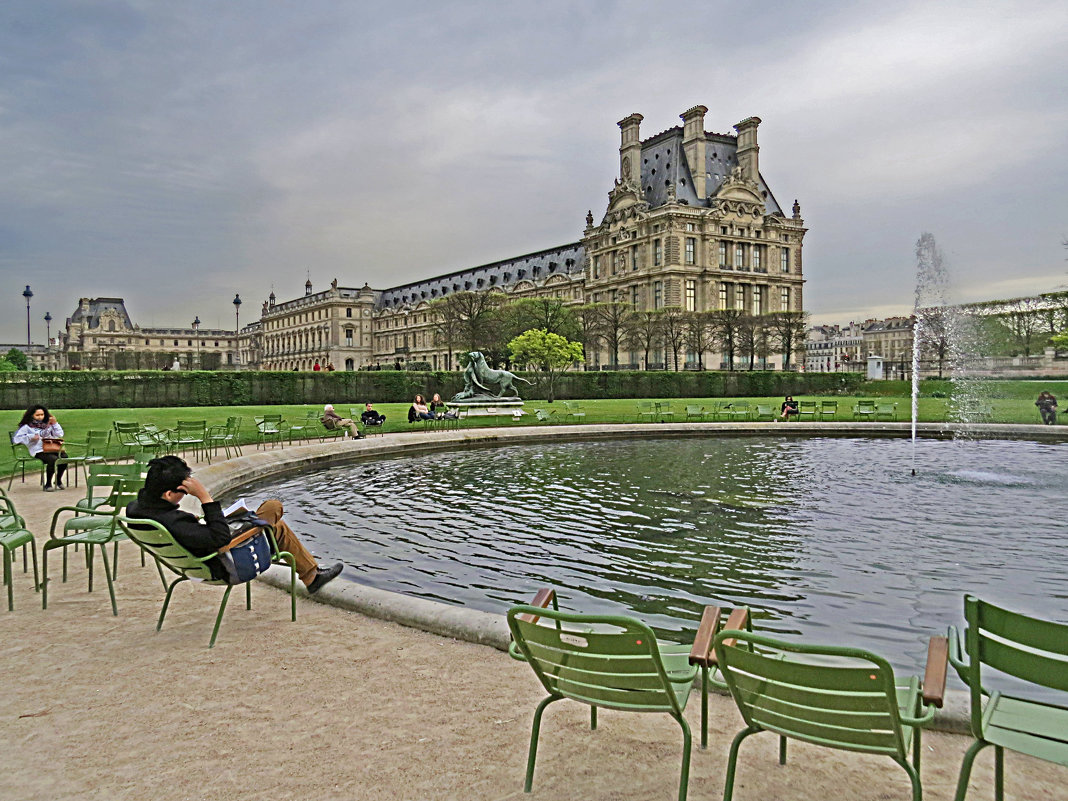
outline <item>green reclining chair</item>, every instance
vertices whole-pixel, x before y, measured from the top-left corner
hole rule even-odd
[[[156,627],[157,632],[161,629],[175,586],[181,582],[197,578],[207,584],[222,585],[226,587],[215,622],[208,648],[214,646],[230,593],[235,585],[223,580],[215,579],[206,563],[217,556],[219,552],[202,557],[194,556],[176,541],[171,533],[156,521],[144,519],[133,519],[120,515],[116,520],[126,536],[155,559],[157,563],[179,576],[169,585]],[[289,552],[279,551],[271,529],[267,528],[271,544],[272,564],[287,564],[291,569],[290,586],[292,622],[296,620],[296,594],[295,589],[296,573],[294,557]],[[246,608],[251,610],[251,580],[244,583],[246,587]]]
[[[714,649],[724,686],[729,689],[747,726],[734,739],[730,748],[723,801],[731,800],[740,745],[750,735],[765,731],[780,735],[780,764],[785,764],[787,737],[827,747],[889,756],[909,774],[914,801],[922,801],[920,774],[920,729],[934,718],[934,707],[942,706],[946,669],[946,638],[933,638],[928,653],[928,667],[923,688],[918,678],[897,682],[892,667],[881,657],[860,649],[787,642],[739,630],[725,629],[715,636]]]
[[[979,751],[992,744],[995,749],[995,800],[1002,801],[1004,780],[1004,749],[1068,767],[1068,625],[1032,617],[1000,608],[967,594],[964,599],[966,628],[962,635],[952,626],[949,630],[949,660],[970,691],[972,733],[976,740],[966,753],[960,771],[955,801],[964,801],[973,762]],[[1016,688],[1011,695],[984,687],[982,683],[990,671],[998,671],[1016,678]],[[1044,698],[1035,698],[1028,690],[1043,691]],[[1056,702],[1049,701],[1049,690],[1054,691]]]
[[[531,791],[542,713],[550,703],[567,698],[591,706],[591,729],[597,726],[597,707],[634,712],[658,712],[670,715],[683,729],[683,752],[678,799],[685,801],[688,786],[691,734],[683,713],[702,658],[707,660],[713,633],[703,629],[719,619],[719,611],[712,607],[706,610],[694,647],[657,641],[652,629],[634,618],[614,615],[592,615],[559,611],[554,590],[547,588],[540,591],[531,604],[513,607],[506,615],[513,639],[509,652],[515,658],[529,663],[548,694],[535,711],[524,789]],[[702,734],[705,739],[707,729],[707,706],[702,707]],[[705,651],[698,653],[699,643],[704,643]]]

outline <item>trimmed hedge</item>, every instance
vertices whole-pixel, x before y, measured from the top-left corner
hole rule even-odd
[[[455,372],[381,371],[347,372],[270,372],[60,371],[0,373],[0,409],[20,409],[39,402],[56,409],[212,406],[378,402],[407,402],[418,392],[428,397],[436,392],[449,399],[463,388],[462,374]],[[690,397],[751,397],[810,394],[851,393],[863,382],[859,374],[768,372],[695,372],[621,371],[617,372],[569,372],[557,377],[555,395],[560,399]],[[546,395],[540,373],[519,373],[534,382],[534,386],[519,385],[521,395],[529,399],[544,399]]]

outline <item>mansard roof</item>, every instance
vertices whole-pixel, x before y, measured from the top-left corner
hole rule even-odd
[[[101,315],[108,310],[116,312],[123,322],[126,328],[134,328],[125,306],[123,298],[117,298],[101,297],[101,298],[88,299],[87,305],[83,308],[81,301],[78,307],[69,319],[69,323],[85,323],[87,328],[92,329],[99,327]]]
[[[645,199],[653,209],[668,203],[668,183],[674,184],[676,197],[680,201],[692,206],[707,207],[711,205],[709,198],[714,195],[736,165],[737,137],[733,135],[705,132],[706,144],[705,168],[707,198],[697,198],[691,173],[683,148],[683,127],[677,126],[666,130],[642,142],[641,163],[642,188]],[[761,175],[759,184],[768,214],[784,213]]]
[[[376,299],[375,308],[379,310],[395,308],[441,298],[460,291],[476,291],[510,287],[522,280],[541,281],[553,275],[573,276],[582,274],[584,267],[584,252],[581,244],[577,242],[492,263],[457,271],[426,280],[407,284],[381,291]]]

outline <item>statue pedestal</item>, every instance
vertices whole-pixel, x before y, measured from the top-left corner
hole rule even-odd
[[[516,397],[496,399],[488,397],[477,397],[463,400],[452,400],[448,402],[449,408],[457,411],[461,417],[498,416],[510,416],[517,419],[527,414],[522,408],[524,404],[522,400]]]

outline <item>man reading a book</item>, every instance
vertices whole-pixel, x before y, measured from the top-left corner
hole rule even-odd
[[[164,526],[179,543],[195,556],[207,556],[230,544],[234,538],[220,505],[201,482],[193,476],[190,467],[180,458],[169,455],[150,460],[144,486],[139,492],[137,499],[129,504],[126,511],[127,517],[153,520]],[[298,575],[310,593],[315,593],[342,572],[343,565],[339,562],[328,568],[320,568],[306,548],[282,518],[282,502],[272,499],[261,504],[256,511],[257,516],[272,526],[279,549],[293,554]],[[184,495],[191,495],[201,502],[204,515],[203,520],[177,508]],[[227,571],[217,558],[206,563],[215,579],[227,580]],[[237,536],[241,539],[247,539],[247,532]]]

